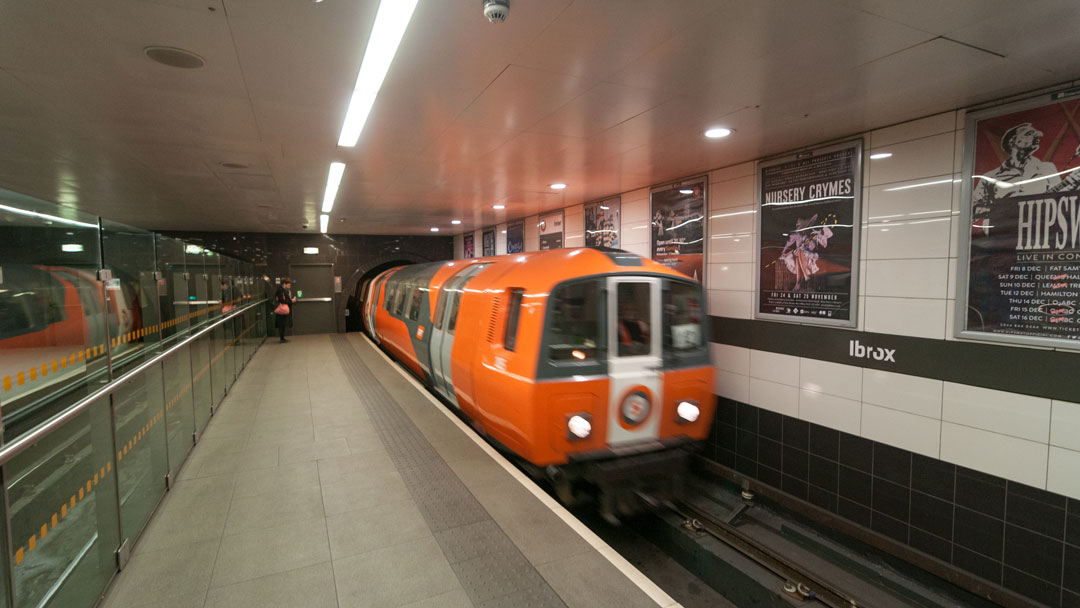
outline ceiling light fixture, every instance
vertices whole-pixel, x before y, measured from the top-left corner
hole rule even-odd
[[[330,213],[334,205],[336,197],[346,164],[339,162],[332,162],[330,168],[322,205],[322,212],[327,214]]]
[[[439,230],[439,228],[437,227],[431,227],[430,230],[432,232],[438,232]]]
[[[892,153],[888,152],[882,152],[871,154],[869,158],[872,160],[879,160],[888,158],[892,156]]]
[[[357,78],[338,142],[339,146],[354,147],[356,144],[399,45],[410,21],[418,0],[381,0]]]
[[[554,183],[550,185],[551,188],[556,190],[560,190],[564,189],[568,186],[564,183],[558,182],[560,183]]]
[[[329,215],[327,214],[321,214],[319,222],[320,224],[320,233],[326,234],[328,229]]]
[[[453,220],[451,220],[451,224],[455,225],[459,225],[463,222],[461,220],[455,219]]]
[[[704,135],[709,138],[721,138],[729,136],[733,131],[732,129],[721,127],[714,127],[716,128],[711,128],[705,131]]]
[[[495,204],[494,206],[493,204],[493,209],[498,210],[503,210],[505,209],[505,205],[499,204]]]

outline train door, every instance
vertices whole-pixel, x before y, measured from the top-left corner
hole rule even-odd
[[[454,393],[451,370],[451,357],[457,314],[465,284],[487,264],[477,264],[466,268],[448,280],[440,291],[433,320],[430,348],[431,372],[433,387],[456,407],[459,407]]]
[[[662,358],[661,281],[658,277],[608,277],[607,284],[609,374],[610,378],[608,436],[609,445],[614,446],[658,439],[662,390],[660,370]]]

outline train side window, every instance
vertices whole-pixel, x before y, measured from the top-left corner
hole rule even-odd
[[[664,345],[666,351],[687,352],[704,348],[704,335],[702,323],[703,313],[700,299],[702,291],[698,287],[685,283],[670,281],[663,292]]]
[[[389,283],[389,280],[384,287],[385,292],[384,295],[384,308],[389,314],[393,309],[395,290],[395,286]]]
[[[563,284],[556,288],[549,298],[551,324],[548,330],[548,358],[557,362],[582,362],[598,360],[602,324],[598,318],[601,310],[599,284],[595,280]]]
[[[412,293],[408,316],[410,320],[418,321],[422,302],[422,293],[419,287],[414,287]]]
[[[516,337],[521,306],[524,290],[520,288],[514,288],[509,290],[510,294],[508,305],[506,326],[503,341],[505,349],[509,351],[515,351]]]
[[[400,317],[403,316],[403,311],[405,303],[405,295],[406,285],[398,285],[396,292],[395,309],[394,314]]]
[[[452,302],[447,306],[450,306],[450,316],[448,320],[448,332],[454,333],[456,326],[456,322],[460,301],[461,291],[456,291],[451,294],[453,298]]]
[[[436,310],[434,314],[434,327],[437,329],[442,329],[442,318],[443,314],[449,294],[446,289],[444,284],[437,299]]]

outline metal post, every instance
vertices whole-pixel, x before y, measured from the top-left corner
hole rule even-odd
[[[114,372],[112,364],[112,353],[110,319],[111,304],[110,291],[111,271],[103,269],[99,273],[99,278],[103,285],[103,294],[105,317],[105,344],[108,367],[108,376],[110,384],[114,378]],[[123,570],[124,562],[121,558],[127,543],[124,533],[121,513],[120,476],[118,460],[113,470],[118,537],[119,543],[115,551],[118,570]],[[109,436],[111,440],[111,447],[108,459],[113,460],[113,455],[117,453],[118,445],[116,435],[116,428],[117,420],[116,413],[115,394],[109,394]],[[86,411],[93,421],[92,406]],[[95,434],[91,433],[91,442]]]
[[[4,513],[4,545],[6,549],[6,560],[7,592],[9,604],[12,608],[16,606],[14,559],[14,548],[12,536],[10,504],[7,483],[8,478],[7,465],[3,463],[0,467],[0,493],[2,497]],[[2,403],[0,403],[0,448],[5,442],[2,418]]]

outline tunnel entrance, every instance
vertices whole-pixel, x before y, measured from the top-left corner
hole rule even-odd
[[[348,315],[346,319],[346,332],[354,332],[363,330],[363,312],[364,302],[370,282],[381,273],[388,269],[400,266],[410,265],[415,262],[405,259],[398,259],[385,262],[371,268],[358,279],[353,293],[349,295],[347,303]]]

